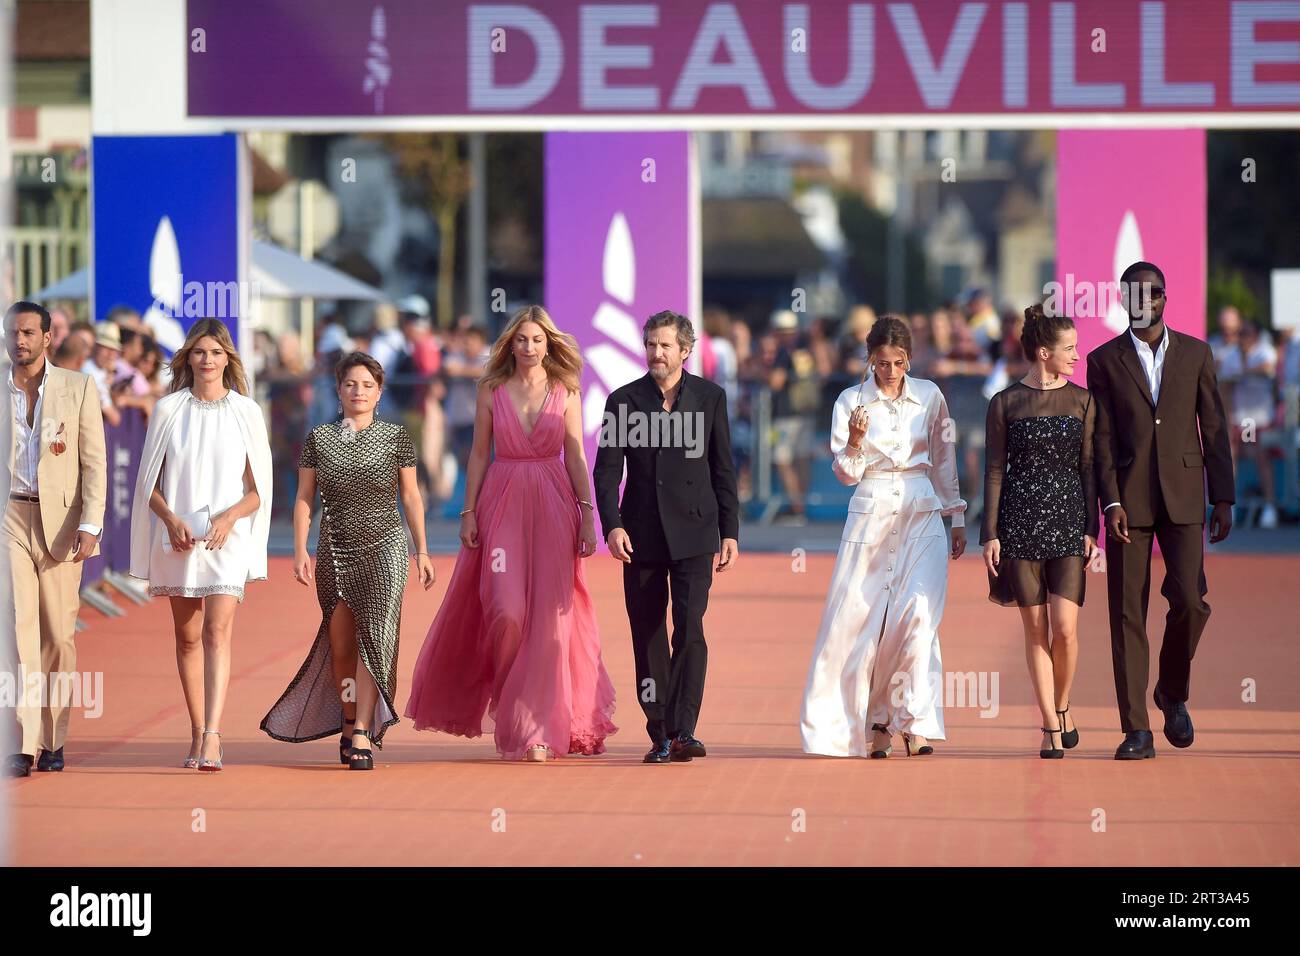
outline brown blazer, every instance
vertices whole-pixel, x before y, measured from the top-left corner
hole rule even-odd
[[[1088,354],[1087,385],[1098,401],[1094,454],[1100,507],[1119,501],[1133,526],[1144,527],[1156,524],[1156,502],[1162,497],[1170,520],[1177,525],[1204,523],[1208,484],[1209,502],[1234,502],[1234,478],[1225,413],[1217,386],[1214,363],[1209,345],[1196,338],[1170,329],[1158,403],[1153,402],[1144,370],[1128,330]]]
[[[106,501],[107,468],[105,436],[99,390],[88,375],[59,368],[48,362],[41,415],[41,444],[37,470],[37,490],[46,546],[56,560],[70,562],[79,524],[89,524],[103,527]],[[98,543],[92,555],[99,552]]]

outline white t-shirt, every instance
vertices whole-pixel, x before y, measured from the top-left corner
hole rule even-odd
[[[82,373],[89,375],[95,383],[101,398],[101,407],[107,407],[111,405],[112,401],[107,373],[95,363],[93,359],[87,359],[81,369]]]
[[[1237,424],[1248,418],[1254,421],[1257,429],[1271,425],[1274,412],[1274,383],[1276,379],[1276,348],[1267,336],[1262,335],[1243,357],[1241,348],[1235,350],[1241,370],[1234,392],[1234,405],[1233,414]],[[1272,374],[1248,371],[1263,364],[1272,365],[1274,369]]]

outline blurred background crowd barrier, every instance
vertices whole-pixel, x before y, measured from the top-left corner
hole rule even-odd
[[[336,419],[333,363],[354,347],[376,356],[389,377],[379,415],[406,424],[416,444],[430,521],[452,548],[473,427],[475,385],[488,349],[515,307],[540,301],[581,346],[589,458],[605,394],[644,372],[640,323],[664,307],[690,315],[700,336],[688,370],[719,382],[727,392],[745,521],[751,529],[812,525],[833,543],[848,495],[828,468],[830,407],[864,372],[863,342],[878,313],[902,315],[913,329],[912,375],[939,383],[954,421],[960,482],[973,525],[982,510],[983,428],[989,397],[1024,373],[1019,316],[1051,286],[1115,282],[1124,263],[1149,258],[1168,273],[1170,327],[1211,341],[1237,462],[1238,524],[1295,551],[1300,511],[1297,459],[1300,302],[1300,84],[1283,81],[1300,56],[1280,35],[1300,20],[1294,3],[1205,0],[1113,4],[1099,40],[1086,4],[1037,0],[996,8],[945,0],[875,6],[847,2],[618,7],[565,0],[511,6],[463,0],[338,4],[285,0],[243,6],[218,0],[15,0],[13,11],[12,216],[0,243],[4,298],[41,300],[55,314],[52,360],[95,377],[121,460],[111,471],[110,507],[129,508],[131,436],[169,384],[166,363],[194,319],[213,316],[229,323],[267,417],[275,464],[272,548],[285,548],[302,439],[313,426]],[[103,563],[87,568],[87,597],[140,594],[125,580],[110,528]],[[1081,354],[1124,328],[1124,315],[1066,304],[1079,325]],[[816,70],[790,44],[795,26],[814,42]],[[610,68],[614,50],[645,56],[651,66]],[[750,534],[748,540],[781,548],[790,536]],[[716,47],[748,52],[740,71]],[[470,55],[429,57],[437,43]]]

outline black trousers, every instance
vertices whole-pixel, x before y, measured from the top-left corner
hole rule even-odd
[[[702,624],[712,580],[714,555],[707,554],[661,563],[630,563],[623,566],[625,601],[631,627],[637,684],[637,697],[646,716],[649,736],[656,744],[679,734],[694,734],[701,705],[707,664],[707,651]],[[670,649],[666,619],[670,598],[673,629]]]
[[[1185,701],[1189,699],[1191,662],[1212,609],[1204,599],[1207,592],[1203,544],[1204,524],[1176,524],[1170,521],[1162,500],[1158,500],[1155,525],[1129,528],[1130,543],[1126,544],[1106,534],[1109,612],[1114,677],[1122,731],[1150,730],[1147,706],[1149,674],[1149,649],[1146,621],[1150,593],[1152,541],[1159,541],[1165,564],[1165,574],[1161,590],[1169,605],[1159,659],[1158,690],[1166,701]]]

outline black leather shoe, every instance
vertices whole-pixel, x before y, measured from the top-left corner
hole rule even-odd
[[[643,759],[643,763],[666,763],[670,761],[671,757],[670,746],[668,740],[658,742],[654,743]]]
[[[1180,701],[1169,701],[1164,699],[1158,687],[1154,691],[1154,701],[1164,715],[1165,721],[1163,729],[1165,736],[1171,745],[1180,749],[1190,747],[1194,740],[1194,730],[1190,716],[1185,703]]]
[[[1115,759],[1120,760],[1136,760],[1150,758],[1156,756],[1153,744],[1153,734],[1148,730],[1140,730],[1127,733],[1124,740],[1116,750]]]
[[[33,760],[32,756],[24,754],[16,754],[8,757],[4,765],[4,775],[8,777],[29,777]]]
[[[61,747],[52,752],[41,750],[36,765],[37,770],[43,772],[60,772],[64,770],[65,764],[63,748]]]
[[[679,762],[689,761],[696,757],[703,757],[707,755],[705,747],[699,740],[688,734],[680,734],[671,742],[671,760]]]

